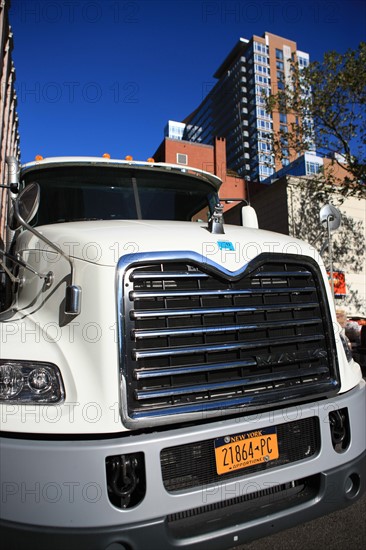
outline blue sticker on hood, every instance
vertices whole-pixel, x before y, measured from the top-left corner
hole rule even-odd
[[[218,241],[217,243],[219,247],[219,250],[234,251],[235,251],[235,249],[233,243],[229,241]]]

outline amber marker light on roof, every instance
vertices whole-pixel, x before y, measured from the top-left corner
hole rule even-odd
[[[39,161],[43,160],[43,156],[40,155],[36,155],[35,157],[35,161]]]
[[[126,161],[132,161],[133,159],[134,158],[130,155],[127,155],[125,158]]]
[[[109,153],[104,153],[103,155],[103,159],[104,158],[110,159],[111,157]]]
[[[148,161],[146,162],[153,163],[155,162],[154,158],[150,157],[146,160]]]

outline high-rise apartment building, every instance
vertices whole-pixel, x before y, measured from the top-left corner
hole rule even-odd
[[[275,161],[272,154],[271,135],[273,131],[281,130],[286,133],[292,123],[298,122],[295,115],[280,112],[266,113],[263,96],[284,88],[285,84],[291,77],[291,60],[297,61],[301,68],[309,64],[309,55],[298,50],[295,42],[266,32],[263,36],[253,36],[250,40],[241,38],[214,74],[217,81],[202,102],[184,121],[186,125],[182,139],[212,145],[215,137],[225,137],[227,146],[227,165],[241,176],[253,181],[262,181],[293,160],[285,145],[281,162]]]

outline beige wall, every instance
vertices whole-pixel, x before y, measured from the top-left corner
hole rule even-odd
[[[344,199],[340,193],[334,192],[322,195],[312,189],[310,179],[306,177],[285,176],[268,186],[261,184],[256,187],[252,187],[251,204],[256,209],[260,228],[293,236],[311,243],[319,252],[326,238],[326,231],[322,227],[319,220],[319,213],[321,208],[326,202],[330,202],[340,209],[342,216],[342,222],[340,228],[332,233],[333,247],[333,269],[345,272],[347,293],[345,297],[335,299],[336,306],[344,308],[349,316],[357,315],[366,316],[366,199],[359,199],[352,197]],[[323,255],[325,266],[329,266],[327,251]],[[240,223],[237,219],[234,223]]]
[[[366,254],[359,258],[359,265],[362,272],[356,273],[347,270],[347,266],[343,266],[346,274],[346,282],[348,289],[351,289],[356,292],[361,296],[363,296],[363,310],[359,312],[353,308],[349,308],[349,312],[353,314],[359,313],[366,316]],[[360,199],[358,200],[352,197],[345,200],[344,204],[340,208],[341,212],[344,212],[355,220],[358,220],[363,227],[362,236],[364,244],[366,241],[366,199]]]
[[[326,232],[321,227],[319,220],[319,213],[321,208],[325,203],[330,202],[339,209],[342,215],[342,220],[340,228],[332,233],[333,249],[333,266],[335,270],[343,271],[345,274],[347,295],[343,297],[336,297],[335,302],[337,307],[343,307],[349,315],[366,315],[366,199],[359,199],[352,197],[344,199],[341,194],[333,191],[326,196],[318,197],[311,192],[310,181],[305,177],[287,177],[287,201],[289,216],[289,234],[313,243],[318,235],[322,235],[315,245],[319,251],[326,236]],[[327,251],[324,255],[325,266],[329,266]]]

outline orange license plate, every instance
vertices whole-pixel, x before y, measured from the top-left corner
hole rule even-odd
[[[219,475],[265,462],[277,459],[279,455],[276,428],[271,427],[259,430],[248,432],[217,438],[214,442],[216,463],[216,470]]]

